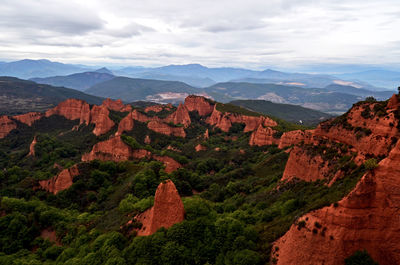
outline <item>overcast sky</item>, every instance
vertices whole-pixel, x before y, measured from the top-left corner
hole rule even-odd
[[[171,64],[201,63],[208,66],[237,66],[258,69],[267,66],[286,66],[319,63],[396,64],[400,61],[400,0],[249,0],[243,1],[227,0],[114,0],[110,1],[90,0],[2,0],[0,7],[0,59],[9,60],[28,58],[37,59],[42,58],[69,63],[139,65],[151,66]]]

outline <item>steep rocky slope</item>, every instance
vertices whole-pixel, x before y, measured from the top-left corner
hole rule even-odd
[[[137,234],[140,236],[147,236],[155,233],[160,227],[168,228],[175,224],[184,221],[185,212],[182,201],[176,188],[174,184],[170,179],[165,182],[160,184],[157,188],[154,201],[154,206],[134,218],[141,223],[142,223],[142,227],[138,230]]]

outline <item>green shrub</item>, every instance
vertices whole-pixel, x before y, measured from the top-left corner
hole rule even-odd
[[[364,167],[368,170],[372,170],[376,168],[377,166],[378,168],[378,163],[376,159],[374,158],[373,158],[366,160],[364,163]]]

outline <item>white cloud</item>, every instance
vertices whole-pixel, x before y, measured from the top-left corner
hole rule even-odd
[[[0,59],[44,58],[74,63],[159,65],[172,63],[179,64],[196,62],[211,66],[226,65],[259,68],[266,66],[289,66],[298,64],[329,63],[347,63],[386,64],[399,62],[400,58],[399,48],[400,8],[396,0],[346,0],[302,0],[250,0],[244,1],[232,0],[206,1],[182,0],[157,1],[125,0],[101,1],[92,0],[82,1],[36,0],[3,0],[0,10]]]

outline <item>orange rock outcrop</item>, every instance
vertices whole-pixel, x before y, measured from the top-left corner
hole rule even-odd
[[[68,99],[60,103],[55,107],[46,111],[45,116],[49,117],[53,115],[59,115],[64,117],[67,119],[71,120],[75,120],[79,119],[80,120],[80,124],[85,123],[87,126],[90,122],[90,108],[89,104],[82,100],[74,99]]]
[[[176,110],[176,111],[169,115],[164,121],[166,122],[170,122],[177,125],[177,124],[181,124],[186,128],[191,124],[191,120],[189,114],[189,112],[185,105],[181,104],[180,104]]]
[[[35,156],[35,146],[37,142],[37,140],[36,135],[30,145],[28,156]]]
[[[100,142],[94,145],[90,153],[84,154],[82,157],[82,161],[89,161],[98,159],[99,160],[107,160],[116,161],[116,162],[129,160],[135,158],[139,159],[144,158],[150,158],[152,154],[148,151],[143,149],[138,149],[134,150],[123,142],[120,136],[116,136],[109,139],[105,141]]]
[[[206,116],[212,113],[214,108],[214,104],[213,104],[208,100],[206,98],[199,96],[191,95],[187,97],[186,96],[184,104],[188,111],[196,111],[198,112],[200,116]]]
[[[13,118],[29,126],[32,126],[33,123],[38,120],[45,116],[43,115],[45,114],[38,112],[30,112],[25,114],[17,115],[13,116]]]
[[[155,132],[170,136],[173,135],[173,136],[182,137],[186,137],[186,135],[185,131],[183,127],[176,127],[170,126],[170,125],[160,121],[154,120],[155,121],[150,121],[147,125],[147,127],[151,130],[155,131]]]
[[[98,106],[94,105],[96,106],[93,106],[90,112],[91,119],[91,123],[95,124],[95,127],[92,133],[98,136],[108,132],[115,124],[110,118],[109,115],[109,109],[105,106],[104,105]]]
[[[195,148],[196,152],[208,150],[206,149],[208,148],[200,144],[198,144],[198,146],[197,144]]]
[[[0,116],[0,139],[5,137],[13,130],[17,128],[17,124],[7,116]]]
[[[224,132],[228,132],[231,127],[233,123],[241,123],[245,124],[244,132],[248,132],[253,131],[261,125],[268,127],[272,127],[277,126],[277,123],[271,119],[267,117],[261,116],[248,116],[240,114],[232,113],[227,112],[223,113],[217,110],[217,105],[215,105],[213,111],[211,115],[206,122],[219,128]]]
[[[344,264],[344,259],[358,250],[366,250],[380,265],[400,264],[400,224],[398,214],[398,210],[400,206],[400,141],[391,151],[388,156],[380,162],[377,168],[363,176],[352,192],[340,201],[337,207],[333,205],[309,213],[297,220],[306,222],[306,227],[299,229],[295,223],[287,233],[274,244],[272,258],[277,259],[277,265],[296,264],[322,264],[329,265]],[[320,229],[315,228],[315,221],[321,225]],[[317,233],[311,231],[317,229]]]
[[[44,180],[40,181],[39,182],[40,187],[45,190],[54,194],[56,194],[61,191],[69,188],[73,183],[73,178],[78,175],[79,175],[79,170],[77,165],[76,165],[72,167],[71,168],[62,170],[59,174],[55,176],[48,180]]]
[[[151,157],[156,160],[164,163],[165,167],[165,172],[170,173],[182,167],[182,165],[170,157],[166,156],[162,156],[154,155]]]
[[[132,107],[129,105],[124,105],[122,101],[120,99],[116,100],[112,100],[109,98],[107,98],[107,99],[103,101],[102,105],[106,107],[110,110],[116,111],[119,112],[123,112],[132,111]]]
[[[183,166],[182,165],[170,157],[166,156],[160,156],[152,154],[151,152],[144,149],[133,149],[129,146],[124,143],[120,136],[116,136],[106,140],[98,143],[93,146],[91,152],[87,153],[82,156],[82,161],[86,161],[99,160],[107,161],[108,160],[117,162],[129,160],[134,159],[142,159],[144,158],[157,160],[163,162],[166,167],[165,170],[168,174],[169,173]]]
[[[160,227],[169,228],[175,224],[183,221],[185,216],[185,212],[183,204],[178,192],[174,184],[170,179],[165,182],[160,184],[159,185],[156,191],[154,202],[154,206],[143,213],[135,217],[135,219],[143,224],[141,229],[138,231],[137,235],[142,236],[146,236],[154,234]]]
[[[261,146],[266,145],[279,144],[279,137],[278,139],[274,137],[274,133],[276,133],[276,131],[269,127],[265,127],[261,124],[259,124],[258,128],[252,133],[250,138],[249,145],[254,145]]]
[[[131,111],[127,116],[126,116],[119,122],[118,129],[116,133],[116,135],[120,135],[124,132],[127,131],[131,131],[134,127],[134,121],[133,116]]]

